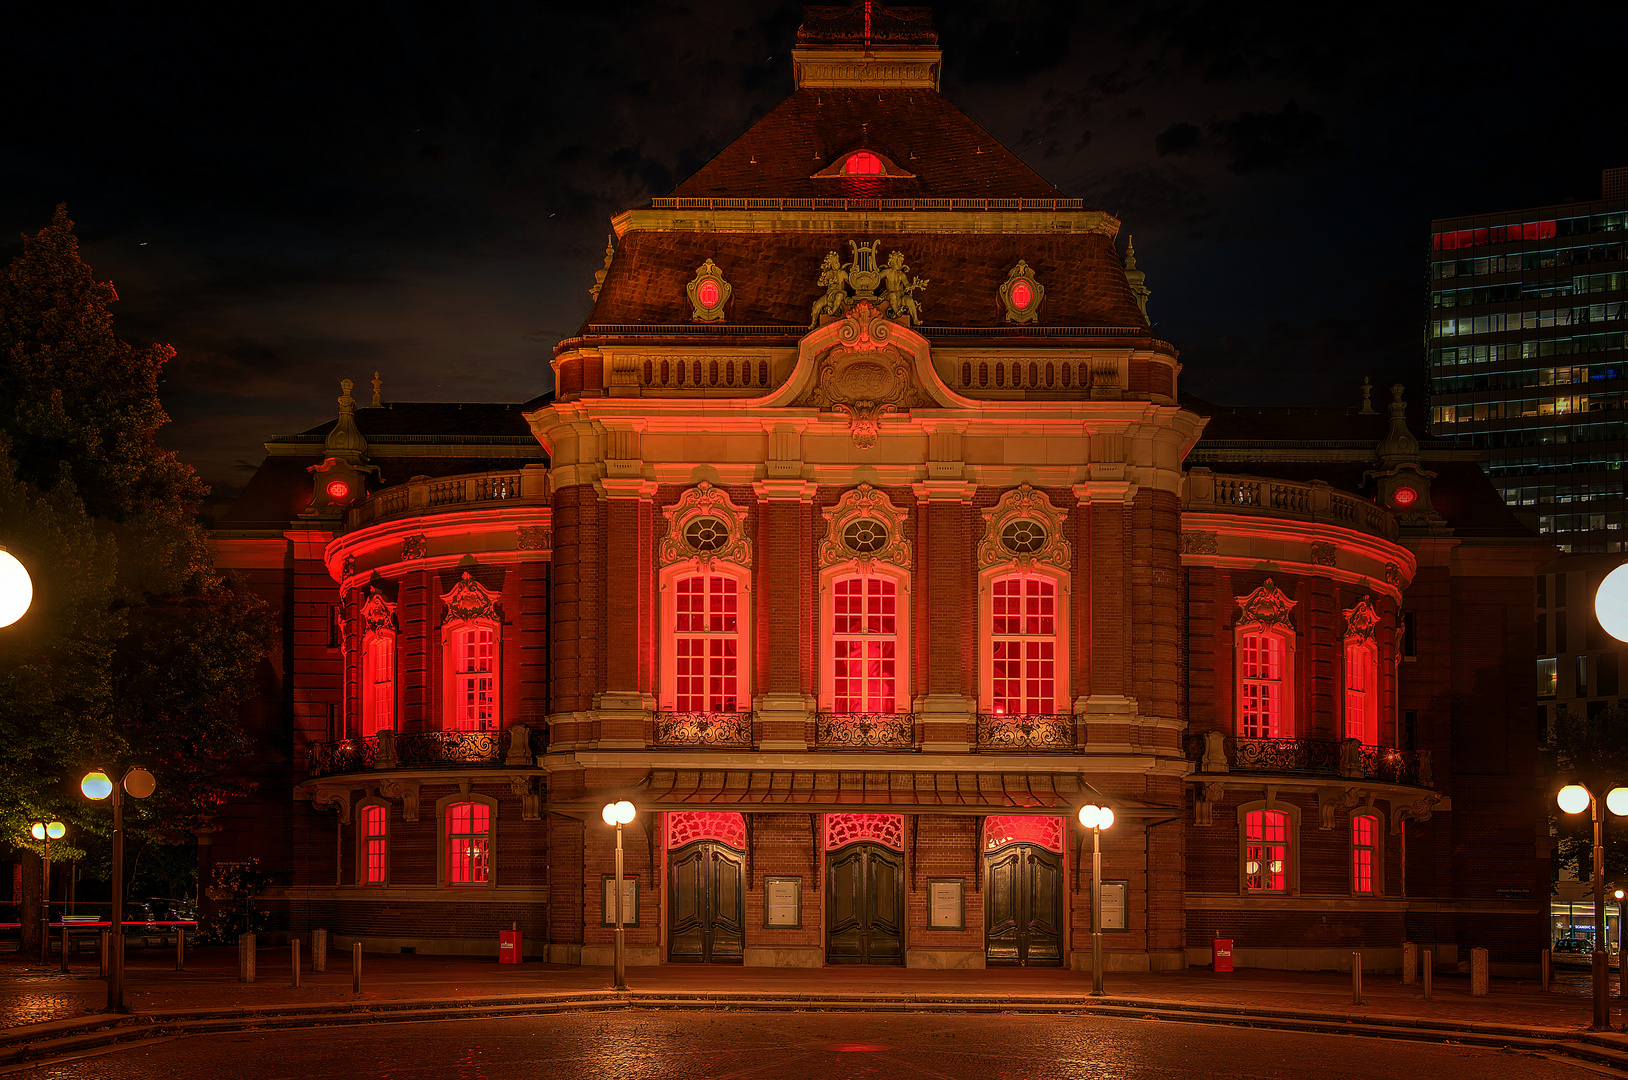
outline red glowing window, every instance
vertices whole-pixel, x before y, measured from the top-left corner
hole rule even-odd
[[[681,579],[676,583],[676,618],[674,627],[676,678],[674,707],[681,712],[733,713],[740,710],[739,677],[740,634],[738,613],[739,601],[737,581],[726,576],[694,576]]]
[[[361,808],[361,823],[362,862],[361,885],[382,885],[386,882],[387,828],[387,812],[385,807],[380,805],[366,805]]]
[[[395,663],[395,636],[386,630],[376,632],[369,637],[364,647],[362,681],[362,735],[373,736],[382,730],[393,730],[395,726],[395,694],[394,685]]]
[[[1285,737],[1283,718],[1285,684],[1284,639],[1275,633],[1247,633],[1242,636],[1239,651],[1239,717],[1238,732],[1242,737],[1275,739]]]
[[[1031,306],[1034,296],[1033,289],[1026,280],[1018,279],[1013,285],[1009,293],[1010,300],[1013,307],[1020,311],[1025,311]]]
[[[879,155],[868,151],[858,151],[849,156],[843,166],[844,175],[863,175],[868,176],[885,175],[885,168]]]
[[[1365,813],[1354,815],[1351,819],[1352,889],[1355,893],[1372,895],[1377,892],[1375,871],[1379,833],[1377,826],[1377,818]]]
[[[991,711],[996,714],[1049,714],[1057,709],[1057,586],[1051,579],[1018,575],[993,582],[991,638],[992,690]]]
[[[835,582],[833,630],[834,711],[838,713],[893,713],[897,711],[897,586],[891,579],[876,577],[854,577]]]
[[[1418,494],[1414,488],[1406,486],[1396,488],[1393,494],[1393,501],[1399,506],[1405,508],[1417,502]]]
[[[849,814],[833,813],[825,815],[825,850],[835,851],[849,844],[860,842],[873,842],[901,851],[905,850],[903,816],[883,814]]]
[[[336,500],[343,500],[349,496],[350,490],[349,484],[343,480],[336,479],[329,482],[325,489],[329,498]]]
[[[667,825],[668,849],[675,849],[699,840],[713,840],[739,850],[745,851],[745,828],[743,814],[727,812],[694,811],[690,812],[670,812],[666,813]]]
[[[1064,853],[1064,836],[1063,819],[1058,817],[1019,815],[992,815],[985,819],[983,845],[985,851],[993,851],[1010,844],[1019,843],[1036,844],[1059,854]]]
[[[1377,688],[1377,658],[1374,644],[1364,639],[1348,641],[1345,651],[1345,737],[1357,739],[1365,746],[1376,746],[1378,741]]]
[[[1251,892],[1286,892],[1288,879],[1289,839],[1290,820],[1287,811],[1257,810],[1245,814],[1245,890]]]
[[[457,730],[491,730],[497,727],[497,684],[495,668],[496,653],[494,628],[488,623],[471,623],[458,628],[452,634],[453,666],[453,711],[451,728]]]
[[[484,803],[461,802],[450,804],[446,810],[446,825],[447,845],[446,852],[447,884],[452,885],[484,885],[488,883],[490,846],[490,808]]]
[[[721,289],[717,280],[709,277],[702,280],[697,289],[697,298],[701,306],[709,309],[718,306],[721,295]]]

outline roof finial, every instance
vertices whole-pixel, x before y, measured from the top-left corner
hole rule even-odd
[[[1401,398],[1405,388],[1398,382],[1391,387],[1392,401],[1389,407],[1390,420],[1389,429],[1377,448],[1378,456],[1387,468],[1393,468],[1402,461],[1417,460],[1419,451],[1419,443],[1409,430],[1406,421],[1406,402]]]
[[[1149,321],[1147,311],[1147,303],[1151,296],[1151,291],[1145,285],[1145,273],[1138,269],[1134,253],[1134,236],[1128,236],[1124,267],[1127,283],[1136,301],[1145,321]]]
[[[1361,386],[1361,395],[1362,401],[1359,415],[1378,415],[1371,402],[1371,385],[1368,377],[1364,376]]]
[[[354,464],[364,460],[367,449],[367,443],[356,424],[354,415],[356,403],[351,395],[355,384],[349,379],[343,379],[340,384],[342,392],[337,400],[340,410],[338,420],[325,439],[324,449],[329,456],[341,458]]]
[[[614,256],[614,233],[607,235],[607,242],[604,254],[603,268],[594,273],[594,283],[590,290],[591,298],[596,302],[601,290]]]
[[[370,407],[375,408],[379,408],[383,406],[382,397],[382,381],[380,372],[376,370],[371,381],[372,388],[373,392]]]

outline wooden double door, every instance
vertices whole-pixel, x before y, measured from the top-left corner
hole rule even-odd
[[[826,879],[827,938],[826,959],[829,964],[878,964],[899,965],[903,963],[903,888],[902,855],[878,844],[861,842],[846,846],[828,856]]]
[[[1063,880],[1061,856],[1034,844],[1011,844],[985,856],[986,964],[993,966],[1060,966],[1062,962],[1062,918]]]
[[[744,863],[742,853],[716,841],[697,841],[669,853],[669,960],[676,962],[721,963],[741,963],[744,945]]]

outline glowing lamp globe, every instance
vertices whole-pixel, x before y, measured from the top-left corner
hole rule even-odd
[[[1589,792],[1581,785],[1574,784],[1563,787],[1558,794],[1558,805],[1565,812],[1571,814],[1580,813],[1588,808],[1590,800]]]
[[[1257,861],[1251,860],[1246,863],[1246,873],[1251,876],[1259,874],[1262,865]]]
[[[65,834],[65,825],[61,822],[57,821],[53,821],[46,824],[46,833],[52,839],[61,839]]]
[[[84,777],[81,784],[81,790],[86,797],[95,800],[107,799],[113,792],[113,784],[109,777],[101,771],[93,771]]]
[[[1114,812],[1109,807],[1101,807],[1099,817],[1097,828],[1102,829],[1107,829],[1111,827],[1115,820]]]
[[[148,798],[156,789],[156,782],[151,773],[139,767],[130,769],[123,781],[124,790],[133,797],[139,799]]]
[[[1609,811],[1617,816],[1628,816],[1628,788],[1620,787],[1615,787],[1608,792],[1606,801]]]
[[[33,594],[31,578],[24,566],[4,548],[0,548],[0,626],[8,626],[20,619],[30,606]]]
[[[1596,616],[1603,629],[1613,637],[1628,642],[1628,562],[1610,572],[1603,580],[1596,594],[1595,605]]]
[[[43,840],[47,836],[45,825],[39,822],[36,822],[31,825],[30,833],[34,840]]]
[[[632,803],[627,801],[621,801],[611,804],[606,804],[602,810],[602,818],[607,825],[629,824],[634,819],[636,812]]]
[[[1082,827],[1089,829],[1096,828],[1099,824],[1101,809],[1093,804],[1081,807],[1078,816]]]

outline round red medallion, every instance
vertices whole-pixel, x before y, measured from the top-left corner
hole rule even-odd
[[[1010,300],[1014,308],[1020,311],[1026,311],[1031,305],[1033,301],[1033,289],[1026,280],[1019,279],[1013,285],[1010,291]]]
[[[699,284],[696,294],[700,304],[706,308],[713,308],[718,305],[721,293],[718,281],[713,278],[706,278]]]
[[[335,479],[329,482],[326,487],[326,493],[331,499],[338,500],[346,498],[350,493],[350,489],[348,483],[342,480]]]
[[[1399,506],[1404,508],[1413,505],[1417,500],[1419,494],[1411,487],[1404,486],[1396,489],[1393,495],[1393,501]]]

